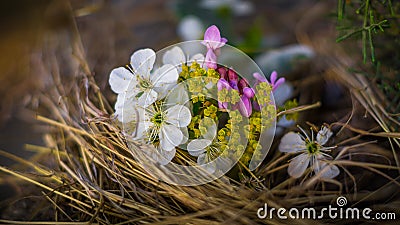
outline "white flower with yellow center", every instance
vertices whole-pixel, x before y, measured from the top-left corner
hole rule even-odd
[[[210,173],[214,173],[218,166],[219,170],[220,169],[227,165],[224,164],[222,165],[215,165],[217,164],[213,161],[220,156],[226,146],[220,143],[216,137],[217,131],[217,126],[212,119],[206,117],[203,119],[202,124],[206,124],[206,131],[202,138],[197,139],[193,140],[187,145],[187,149],[190,155],[197,157],[197,163]],[[219,163],[224,163],[224,160],[220,160]]]
[[[130,65],[132,70],[130,71],[123,67],[116,68],[110,73],[109,83],[113,91],[118,94],[117,102],[115,108],[119,120],[126,123],[132,121],[133,117],[128,115],[133,115],[135,107],[138,106],[147,107],[153,103],[158,99],[164,98],[171,85],[176,84],[179,75],[175,67],[170,64],[166,64],[152,72],[156,57],[155,52],[151,49],[142,49],[132,53]],[[122,118],[122,114],[125,114],[124,118]]]
[[[304,130],[300,128],[303,134],[303,135],[297,134],[299,133],[290,132],[284,135],[280,142],[279,149],[281,152],[292,153],[301,153],[301,154],[292,159],[289,164],[288,171],[289,175],[295,178],[302,176],[305,171],[310,164],[316,174],[321,172],[320,176],[323,178],[333,178],[337,176],[340,172],[338,167],[327,162],[328,159],[333,157],[323,152],[325,152],[335,147],[324,147],[324,146],[332,135],[332,133],[327,127],[323,126],[317,135],[316,140],[314,140],[314,134],[311,135],[311,139]]]
[[[191,112],[186,106],[177,104],[163,110],[164,106],[159,106],[156,102],[155,106],[152,105],[147,108],[141,107],[138,110],[138,114],[139,122],[138,120],[136,131],[134,135],[134,139],[139,140],[144,140],[149,144],[153,144],[156,148],[157,152],[152,153],[152,157],[156,159],[161,164],[167,164],[174,157],[177,146],[184,143],[188,140],[188,134],[187,127],[191,121]]]

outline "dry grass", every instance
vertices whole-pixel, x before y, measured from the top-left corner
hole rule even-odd
[[[338,196],[346,196],[352,206],[367,206],[374,209],[396,208],[398,204],[399,173],[400,169],[398,155],[400,134],[391,131],[386,122],[392,119],[384,110],[376,93],[365,78],[348,72],[350,59],[332,54],[332,49],[326,49],[308,40],[305,34],[299,35],[301,42],[311,44],[322,54],[327,65],[326,73],[334,74],[350,91],[355,103],[352,115],[364,110],[374,119],[379,127],[371,124],[371,130],[363,130],[351,125],[352,116],[344,123],[335,123],[331,125],[341,128],[336,137],[335,164],[341,168],[341,174],[336,180],[323,180],[315,176],[298,180],[288,177],[287,170],[289,156],[278,152],[276,143],[272,146],[268,158],[262,166],[252,173],[242,167],[241,178],[232,179],[226,176],[211,183],[193,187],[173,186],[151,176],[133,158],[119,127],[110,117],[113,111],[108,100],[100,91],[86,61],[78,31],[75,27],[69,46],[72,53],[63,55],[70,61],[71,70],[77,74],[73,76],[58,73],[60,69],[56,51],[62,40],[49,39],[47,44],[52,47],[43,50],[43,63],[51,74],[53,87],[40,95],[39,98],[43,113],[36,118],[51,127],[45,136],[46,146],[28,146],[29,150],[37,152],[35,158],[28,161],[0,151],[0,153],[24,165],[24,170],[30,172],[21,172],[1,166],[0,170],[7,174],[1,180],[22,185],[26,182],[39,187],[48,204],[40,210],[52,208],[51,221],[36,224],[144,224],[261,224],[307,224],[312,221],[298,220],[258,219],[256,211],[266,203],[271,207],[304,207],[309,206],[322,207],[333,203]],[[21,224],[35,224],[34,222],[13,221],[0,219],[0,223]],[[312,104],[307,106],[300,107],[292,111],[301,111],[320,104]],[[386,139],[389,147],[382,145],[382,139]],[[357,107],[360,103],[364,108]]]

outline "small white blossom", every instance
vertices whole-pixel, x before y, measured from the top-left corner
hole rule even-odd
[[[189,65],[195,61],[199,63],[199,64],[203,62],[205,58],[203,54],[199,53],[194,55],[190,57],[186,55],[185,54],[181,48],[177,46],[176,46],[165,52],[163,56],[163,63],[166,64],[170,64],[175,66],[179,66],[185,64]]]
[[[324,147],[324,146],[332,135],[332,133],[327,127],[323,126],[317,135],[316,140],[314,140],[314,135],[312,134],[311,138],[300,128],[304,136],[294,132],[290,132],[283,136],[280,143],[279,148],[280,152],[293,153],[302,153],[297,156],[291,160],[289,164],[288,171],[289,175],[295,178],[302,176],[305,171],[310,164],[316,175],[321,171],[323,171],[321,175],[322,178],[333,178],[337,176],[340,172],[338,167],[334,165],[327,163],[327,160],[332,157],[324,152],[328,151],[334,147]]]
[[[164,65],[153,72],[151,72],[156,58],[155,53],[152,49],[142,49],[133,53],[131,57],[131,61],[130,65],[132,69],[132,72],[123,67],[116,68],[110,73],[109,83],[113,91],[118,94],[118,99],[115,108],[119,120],[123,122],[130,122],[131,120],[129,116],[136,105],[147,107],[153,103],[158,99],[160,99],[165,96],[170,85],[176,84],[179,75],[176,69],[173,65],[167,64]],[[122,121],[122,114],[126,113],[126,118]]]
[[[138,121],[136,131],[134,135],[134,139],[139,140],[146,140],[149,144],[153,144],[157,148],[158,154],[153,156],[153,158],[158,157],[158,161],[162,164],[166,164],[175,156],[175,147],[186,142],[188,137],[187,127],[191,120],[191,115],[190,111],[186,106],[177,104],[164,110],[162,106],[156,105],[155,107],[152,105],[147,108],[140,107],[138,110]]]
[[[223,151],[222,147],[220,143],[216,138],[217,127],[213,120],[209,118],[204,118],[201,125],[208,124],[207,128],[207,132],[201,138],[193,140],[187,145],[187,149],[190,155],[197,157],[197,163],[200,165],[210,173],[214,173],[218,166],[218,169],[223,169],[224,166],[228,166],[226,159],[220,158],[218,162],[222,165],[217,165],[214,161]]]

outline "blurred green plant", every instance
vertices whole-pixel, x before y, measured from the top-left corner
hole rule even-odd
[[[387,110],[400,121],[400,50],[400,16],[399,12],[400,6],[400,1],[386,0],[338,0],[338,6],[337,15],[339,36],[336,41],[339,42],[352,38],[357,41],[361,40],[361,49],[363,62],[365,70],[361,72],[372,79],[385,95],[389,104]]]

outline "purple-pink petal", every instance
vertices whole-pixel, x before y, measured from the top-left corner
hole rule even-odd
[[[224,79],[222,78],[218,80],[217,85],[218,90],[220,90],[225,89],[230,90],[231,88],[230,84]]]
[[[228,41],[226,38],[222,37],[220,40],[220,42],[226,44]]]
[[[212,49],[208,49],[207,54],[206,52],[206,57],[205,59],[207,67],[210,68],[216,69],[217,67],[216,60],[217,62],[217,57]]]
[[[214,25],[211,26],[205,31],[204,38],[205,41],[211,41],[220,42],[221,40],[220,32],[218,28]]]
[[[247,97],[248,98],[253,98],[255,94],[253,89],[248,87],[245,87],[243,90],[243,95]]]
[[[273,91],[276,90],[279,86],[285,82],[285,78],[279,78],[273,86]]]
[[[277,78],[277,73],[278,72],[274,71],[271,73],[270,80],[272,85],[274,85]]]
[[[228,77],[230,81],[236,81],[236,84],[238,80],[238,76],[237,74],[234,70],[230,69],[228,71]]]
[[[242,78],[239,82],[238,86],[239,90],[243,90],[244,88],[249,86],[247,80],[244,78]]]
[[[211,25],[205,32],[204,37],[204,41],[202,41],[202,44],[206,46],[209,49],[216,50],[219,48],[220,48],[225,45],[225,44],[228,40],[225,38],[221,38],[220,32],[218,28],[214,25]]]
[[[228,107],[228,102],[222,102],[218,101],[218,107],[221,109],[227,109]]]
[[[241,95],[241,101],[238,102],[238,109],[242,116],[249,117],[252,113],[252,107],[250,99],[243,95],[242,97]]]
[[[257,80],[257,83],[266,82],[268,82],[266,78],[259,73],[255,72],[257,73],[253,73],[253,77]]]

